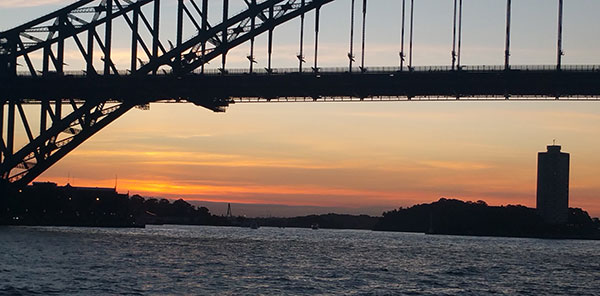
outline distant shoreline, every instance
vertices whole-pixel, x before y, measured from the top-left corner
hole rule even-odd
[[[240,216],[218,216],[211,213],[207,207],[195,206],[181,199],[172,202],[165,199],[145,198],[138,195],[119,194],[114,188],[93,188],[65,186],[58,186],[53,183],[35,183],[20,192],[5,192],[0,198],[0,225],[99,227],[141,227],[156,224],[229,226],[241,226],[257,228],[261,226],[325,229],[355,229],[420,233],[436,235],[453,235],[566,239],[600,239],[600,220],[596,218],[592,219],[583,209],[569,208],[568,223],[559,225],[546,224],[534,209],[518,205],[498,206],[489,206],[484,201],[470,202],[443,198],[430,204],[420,204],[407,208],[400,208],[385,212],[379,217],[364,215],[336,214],[331,213],[284,218],[279,217],[251,218]]]

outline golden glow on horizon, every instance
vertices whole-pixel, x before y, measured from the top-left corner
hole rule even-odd
[[[600,146],[600,139],[584,136],[595,134],[600,118],[594,112],[596,106],[532,103],[387,104],[377,104],[345,104],[233,105],[227,114],[213,114],[189,105],[152,105],[151,112],[133,111],[73,152],[42,176],[41,180],[65,183],[67,174],[75,177],[74,186],[114,186],[114,174],[119,175],[118,190],[147,196],[223,202],[312,206],[367,207],[381,206],[389,209],[437,200],[442,197],[476,201],[482,199],[492,205],[520,204],[535,206],[536,153],[543,150],[548,141],[556,137],[573,156],[571,206],[583,207],[598,217],[600,208],[594,193],[600,191],[595,181],[600,161],[593,147]],[[308,120],[304,115],[309,113],[315,120]]]

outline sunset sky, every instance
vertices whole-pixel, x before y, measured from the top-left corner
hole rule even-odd
[[[536,175],[536,155],[555,139],[571,156],[570,207],[582,207],[595,217],[600,216],[600,103],[588,102],[501,102],[302,103],[242,104],[232,105],[225,114],[217,114],[191,104],[152,104],[150,111],[133,110],[86,142],[36,180],[83,186],[113,187],[118,175],[118,191],[151,196],[208,201],[330,207],[345,211],[379,214],[384,210],[437,200],[441,197],[486,201],[493,205],[518,204],[535,207]],[[518,0],[513,2],[512,64],[553,64],[556,60],[557,0]],[[498,65],[503,63],[505,0],[464,0],[463,62],[467,65]],[[451,48],[452,0],[415,0],[415,65],[449,65]],[[565,5],[564,46],[566,64],[600,64],[600,0],[567,1]],[[370,0],[369,6],[366,62],[368,66],[397,66],[400,28],[400,0]],[[322,67],[347,65],[350,0],[337,0],[323,8],[320,63]],[[62,0],[1,0],[0,5],[0,30],[6,30],[73,2]],[[274,68],[296,67],[298,21],[294,20],[275,31]],[[119,54],[129,51],[129,29],[115,32],[116,63],[127,69],[128,55],[119,61]],[[229,54],[230,68],[247,68],[248,45],[243,45]],[[75,47],[67,55],[67,71],[83,69]],[[266,37],[257,38],[259,68],[266,64]],[[312,34],[307,33],[307,62],[311,63]],[[174,11],[175,0],[164,0],[163,11]],[[232,0],[232,13],[240,11],[243,0]],[[312,32],[312,12],[307,19],[307,32]],[[359,54],[360,38],[357,34],[355,51]],[[175,39],[166,31],[163,41]],[[210,1],[215,10],[221,1]],[[217,67],[220,62],[214,61],[210,67]]]

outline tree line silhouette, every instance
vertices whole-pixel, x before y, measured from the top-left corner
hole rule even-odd
[[[518,205],[498,206],[489,206],[483,201],[471,202],[442,198],[436,202],[397,209],[383,213],[381,217],[373,217],[365,215],[343,215],[337,214],[315,215],[287,218],[270,217],[266,218],[227,217],[214,215],[205,207],[197,207],[181,199],[172,202],[166,199],[146,198],[139,195],[118,194],[115,189],[73,187],[69,185],[59,186],[53,183],[36,183],[20,192],[5,190],[0,198],[0,225],[43,225],[66,226],[117,227],[143,227],[147,224],[175,224],[229,226],[248,226],[255,224],[262,226],[309,228],[318,224],[320,228],[343,229],[358,229],[386,231],[416,232],[434,234],[558,238],[583,238],[600,239],[600,222],[597,218],[593,219],[584,210],[577,208],[569,208],[569,222],[564,225],[546,225],[534,209]]]
[[[417,232],[433,234],[465,235],[525,237],[556,238],[591,238],[600,239],[600,221],[591,218],[588,213],[578,208],[569,208],[569,222],[565,225],[553,225],[545,224],[535,209],[519,205],[497,206],[488,206],[485,201],[467,202],[454,199],[442,198],[436,202],[416,205],[408,208],[401,208],[383,213],[382,217],[375,226],[373,230],[412,232]]]

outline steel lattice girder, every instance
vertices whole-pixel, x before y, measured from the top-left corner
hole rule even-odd
[[[156,70],[164,65],[169,65],[176,72],[185,74],[190,72],[209,62],[213,59],[225,54],[233,48],[283,23],[335,0],[268,0],[254,6],[250,5],[249,9],[240,13],[205,31],[199,31],[198,35],[194,37],[140,68],[136,73],[144,75]],[[216,43],[214,48],[210,50],[204,55],[197,53],[197,46],[215,39],[219,40],[226,40],[226,42],[221,41]],[[263,22],[256,24],[252,30],[248,25],[253,18],[257,18]],[[265,16],[271,8],[279,13],[270,18]],[[179,61],[182,56],[187,62],[187,64],[179,65],[174,64]],[[227,32],[227,37],[224,39],[224,32]]]
[[[29,74],[33,76],[50,74],[49,65],[53,65],[57,73],[63,74],[65,41],[73,40],[85,61],[88,75],[94,75],[101,72],[94,69],[93,62],[94,43],[98,45],[103,53],[104,75],[116,75],[120,73],[113,63],[111,55],[112,45],[112,22],[119,17],[124,19],[132,33],[131,56],[131,66],[128,72],[143,75],[156,72],[163,66],[169,66],[176,74],[188,73],[217,57],[226,55],[229,50],[283,23],[335,0],[266,0],[261,3],[246,1],[248,8],[240,13],[231,17],[224,17],[222,23],[212,26],[208,22],[207,8],[208,2],[204,0],[202,10],[196,5],[195,0],[178,0],[177,33],[177,44],[167,51],[159,39],[160,0],[81,0],[65,8],[33,21],[0,34],[0,59],[3,65],[10,64],[10,69],[0,70],[16,76],[16,58],[24,58]],[[183,43],[183,21],[185,15],[195,26],[197,34]],[[29,55],[43,49],[44,61],[43,69],[36,69]],[[151,41],[144,40],[138,31],[140,19],[151,34]],[[151,23],[140,8],[149,4],[154,4],[154,15]],[[137,48],[139,44],[150,60],[146,63],[137,58]],[[106,35],[102,39],[96,31],[99,26],[104,26]],[[79,35],[88,32],[87,44],[83,43]],[[188,7],[189,3],[198,14],[194,16]],[[93,14],[92,18],[80,16],[83,14]],[[142,66],[137,70],[138,59]],[[206,48],[208,42],[212,47]],[[38,34],[48,34],[45,37]]]
[[[129,110],[134,106],[131,102],[111,104],[109,107],[104,100],[88,100],[80,106],[73,101],[69,101],[74,110],[62,119],[60,114],[62,107],[56,107],[53,112],[49,106],[49,102],[43,102],[38,105],[42,110],[43,127],[48,114],[52,120],[52,125],[47,130],[40,126],[41,133],[35,138],[28,123],[27,117],[20,102],[10,101],[8,108],[9,114],[7,130],[7,139],[9,143],[5,145],[4,136],[0,146],[2,153],[2,162],[0,166],[0,175],[3,180],[7,180],[18,188],[22,188],[86,140]],[[15,107],[18,111],[30,142],[13,154],[12,150],[15,122]],[[1,120],[4,113],[4,101],[0,105],[2,113]],[[56,106],[60,106],[64,102],[58,101]],[[68,136],[59,139],[62,134]]]
[[[223,22],[214,26],[209,25],[207,11],[202,12],[193,0],[178,0],[178,19],[177,46],[166,51],[159,39],[160,0],[81,0],[62,9],[8,31],[0,32],[0,76],[4,76],[2,88],[12,88],[7,84],[20,81],[17,77],[17,58],[23,58],[31,76],[52,81],[62,78],[65,52],[65,41],[70,40],[74,41],[87,65],[86,75],[94,77],[98,73],[93,64],[93,51],[96,43],[104,54],[104,75],[119,74],[111,58],[112,21],[118,18],[123,18],[132,32],[131,65],[130,73],[140,77],[157,71],[162,66],[168,65],[177,73],[188,73],[220,55],[225,56],[229,50],[285,22],[335,0],[266,0],[262,2],[245,1],[249,9],[229,18],[225,5]],[[0,100],[0,130],[2,135],[0,145],[0,178],[22,188],[67,154],[104,127],[135,106],[149,102],[153,98],[117,100],[112,97],[100,98],[83,95],[75,98],[45,95],[28,98],[7,98],[5,92]],[[39,135],[34,135],[22,105],[32,100],[39,102],[41,118]],[[15,121],[20,117],[29,142],[14,153]],[[225,98],[191,100],[197,104],[215,111],[223,111],[230,101]],[[183,43],[183,21],[184,13],[199,31],[195,36]],[[150,61],[137,70],[137,49],[140,44]],[[151,50],[138,31],[140,19],[151,34]],[[29,55],[39,50],[43,51],[42,70],[36,69]],[[149,4],[154,4],[153,25],[144,15],[141,8]],[[61,108],[64,104],[72,106],[73,111],[63,117]],[[200,21],[196,20],[185,2],[191,4],[200,17]],[[83,44],[78,35],[88,32],[87,44]],[[4,136],[5,104],[7,111],[6,141]],[[104,40],[99,36],[97,29],[104,25]],[[207,9],[208,1],[202,0],[202,10]],[[54,111],[49,103],[55,102]],[[48,117],[52,124],[47,128]],[[55,71],[49,70],[52,64]],[[207,42],[212,48],[206,48]]]
[[[57,43],[62,40],[71,38],[81,33],[107,23],[145,5],[150,4],[156,0],[140,0],[133,2],[126,0],[120,0],[130,3],[127,5],[113,5],[113,11],[109,17],[106,13],[108,10],[105,5],[106,0],[101,1],[97,0],[81,0],[65,8],[10,30],[0,33],[0,39],[4,38],[9,39],[18,36],[24,37],[34,42],[27,43],[26,48],[21,48],[13,54],[18,57]],[[56,36],[60,28],[63,24],[59,23],[61,19],[72,20],[78,21],[80,24],[69,23],[74,26],[70,28],[61,36]],[[91,20],[87,21],[73,15],[79,13],[88,13],[93,12],[95,14]],[[46,32],[50,33],[45,40],[33,37],[29,33],[35,33],[38,32]],[[101,2],[97,6],[83,7],[91,2]],[[53,25],[45,25],[48,21],[53,21]],[[119,0],[114,0],[117,4]],[[99,16],[104,13],[103,17]]]
[[[64,63],[64,48],[66,40],[73,39],[86,61],[89,74],[95,74],[92,64],[92,58],[94,41],[99,45],[105,55],[104,60],[106,68],[110,68],[115,75],[117,71],[110,58],[111,44],[111,25],[113,20],[120,17],[127,17],[127,13],[138,10],[143,6],[152,3],[158,0],[139,0],[135,2],[128,0],[81,0],[65,8],[5,32],[0,33],[0,56],[12,63],[19,57],[24,57],[31,76],[37,76],[38,72],[46,75],[49,71],[49,60],[51,60],[57,72],[61,74]],[[36,70],[29,55],[38,50],[44,50],[44,65],[42,70]],[[82,43],[78,35],[84,32],[88,32],[87,49]],[[105,25],[105,36],[103,40],[95,30],[101,25]],[[76,14],[90,14],[94,14],[90,17],[80,17]],[[42,33],[47,33],[46,37],[34,35]],[[10,75],[14,75],[15,67],[10,70]],[[85,6],[93,2],[97,3],[93,6]],[[56,54],[53,49],[53,45],[57,45]],[[128,4],[120,5],[121,1]],[[143,21],[147,22],[145,16]]]

